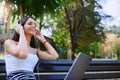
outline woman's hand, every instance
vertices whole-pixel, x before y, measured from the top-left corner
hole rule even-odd
[[[55,49],[53,48],[51,44],[49,44],[49,41],[48,43],[42,34],[39,30],[40,29],[36,28],[36,32],[35,37],[43,44],[46,49],[46,51],[42,51],[39,49],[37,50],[38,56],[40,59],[45,60],[54,60],[58,58],[59,56]]]
[[[44,43],[46,40],[43,35],[37,27],[36,29],[36,33],[33,35],[42,43]]]
[[[17,24],[17,28],[16,26],[15,30],[19,35],[20,33],[21,32],[25,31],[23,30],[23,26],[21,24]]]

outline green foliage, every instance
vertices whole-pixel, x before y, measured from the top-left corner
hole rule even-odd
[[[65,28],[66,24],[62,23],[65,21],[63,20],[60,22],[59,23],[56,28],[57,29],[54,29],[52,33],[53,33],[52,36],[54,39],[55,45],[56,43],[57,52],[59,53],[60,59],[66,59],[67,56],[66,45],[67,40],[66,39],[68,35],[68,30],[66,26]]]
[[[65,47],[58,46],[60,45],[55,43],[55,48],[59,55],[59,59],[66,59],[67,57],[67,53]]]
[[[76,53],[79,53],[80,51],[89,55],[94,58],[104,58],[104,54],[101,53],[101,43],[97,42],[99,43],[94,42],[92,43],[92,42],[86,45],[82,45],[76,49]]]
[[[118,26],[112,25],[114,26],[110,26],[109,30],[106,30],[106,33],[111,33],[118,34],[119,37],[120,35],[120,26]]]
[[[96,43],[103,41],[105,37],[104,34],[103,29],[104,29],[102,25],[100,23],[102,16],[94,9],[99,9],[103,8],[97,3],[97,0],[61,0],[7,0],[10,1],[12,4],[12,11],[14,18],[17,16],[19,17],[20,14],[19,7],[21,3],[23,5],[24,15],[27,16],[27,15],[35,17],[37,19],[41,19],[43,22],[43,17],[47,15],[48,18],[49,16],[48,22],[50,25],[51,26],[53,25],[49,23],[50,18],[54,18],[55,21],[59,21],[57,27],[52,27],[53,29],[53,34],[52,36],[54,39],[58,53],[59,53],[61,58],[65,58],[66,56],[66,42],[67,42],[66,38],[71,34],[71,41],[76,44],[71,46],[75,46],[75,53],[82,52],[84,52],[90,54],[93,50],[97,49],[96,45],[90,45],[95,43],[93,42],[97,42]],[[63,8],[64,10],[67,6],[68,11],[67,13],[63,12]],[[69,20],[70,18],[70,22],[68,23],[65,22]],[[66,14],[68,14],[68,19],[67,19]],[[69,6],[66,5],[70,4],[69,5]],[[72,3],[70,2],[72,1]],[[49,26],[48,24],[47,26]],[[98,56],[100,56],[99,54]]]
[[[95,10],[96,8],[101,9],[102,7],[98,4],[96,0],[88,0],[84,1],[84,5],[83,7],[81,2],[77,3],[74,2],[67,7],[68,11],[65,15],[64,14],[63,12],[64,17],[66,17],[62,19],[61,19],[58,24],[56,28],[53,32],[53,37],[54,37],[56,41],[55,43],[62,47],[62,48],[67,49],[65,48],[66,43],[64,42],[66,42],[66,38],[68,37],[70,33],[72,34],[71,39],[72,40],[74,40],[77,44],[76,43],[75,53],[83,52],[92,56],[92,57],[101,58],[104,56],[99,52],[100,48],[100,46],[99,42],[102,42],[105,38],[105,36],[103,30],[104,29],[102,25],[100,24],[101,18],[104,16],[102,16],[96,11]],[[67,13],[68,17],[67,19],[66,16],[66,15]],[[69,20],[71,21],[67,23],[66,21],[70,21]],[[75,5],[78,4],[80,5]],[[94,54],[95,52],[95,56]]]
[[[103,31],[104,27],[100,24],[100,22],[102,18],[102,17],[96,10],[95,12],[95,8],[100,9],[102,8],[97,6],[100,6],[97,2],[96,0],[90,0],[92,1],[88,0],[87,0],[85,5],[86,5],[84,9],[84,15],[83,20],[81,24],[82,29],[80,33],[81,35],[79,36],[82,36],[83,34],[83,38],[85,35],[85,37],[84,41],[85,39],[88,40],[84,42],[89,42],[90,39],[90,43],[93,42],[99,42],[104,40],[105,36]]]
[[[117,44],[116,47],[116,51],[117,59],[120,60],[120,44]]]
[[[85,47],[85,50],[87,46],[88,48],[90,44],[96,42],[102,42],[105,38],[104,32],[103,30],[104,28],[100,22],[103,16],[101,16],[99,12],[94,9],[99,9],[103,8],[97,3],[97,0],[88,0],[82,1],[84,0],[78,1],[80,0],[76,0],[72,2],[74,3],[70,5],[65,9],[67,9],[66,13],[68,17],[67,18],[68,23],[69,31],[71,35],[71,37],[73,52],[73,54],[75,49],[75,53],[78,52],[76,53],[83,51]]]
[[[44,16],[44,14],[51,14],[53,16],[57,15],[63,8],[63,7],[67,5],[64,1],[65,0],[5,0],[8,1],[11,3],[12,3],[12,13],[14,17],[14,18],[18,16],[19,18],[20,14],[19,7],[21,3],[23,7],[24,16],[30,15],[28,16],[34,16],[36,20],[37,19],[39,19],[37,18],[42,19]],[[72,0],[68,0],[70,1]]]

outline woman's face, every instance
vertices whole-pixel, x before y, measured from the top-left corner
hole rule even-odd
[[[24,28],[25,34],[33,36],[36,32],[36,24],[34,19],[30,18],[29,17],[24,26]]]

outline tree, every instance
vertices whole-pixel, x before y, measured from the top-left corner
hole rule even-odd
[[[57,27],[57,30],[53,30],[52,34],[53,32],[52,36],[54,39],[54,40],[56,47],[57,52],[58,52],[61,59],[66,59],[68,55],[66,55],[67,51],[66,52],[66,47],[70,47],[68,46],[66,46],[67,40],[66,41],[67,33],[67,32],[65,28],[59,29]]]
[[[83,48],[86,48],[92,44],[90,43],[94,44],[104,41],[105,37],[104,32],[104,27],[100,22],[102,18],[106,18],[110,16],[106,15],[100,15],[100,13],[96,10],[94,9],[102,9],[102,7],[98,4],[96,0],[74,0],[73,2],[64,8],[65,9],[65,13],[63,13],[64,17],[58,24],[60,25],[58,26],[57,26],[56,30],[61,29],[67,29],[66,32],[68,36],[67,35],[67,39],[66,37],[63,38],[66,38],[66,42],[68,42],[64,44],[66,44],[67,53],[68,55],[67,59],[72,59],[70,58],[74,59],[75,57],[75,53],[80,53],[78,52],[83,51],[85,53],[89,53]],[[65,31],[61,30],[61,33]],[[57,33],[56,37],[58,35]],[[97,46],[96,44],[95,46]],[[67,4],[67,1],[66,2]],[[68,44],[70,45],[67,45]],[[69,51],[70,50],[72,51]]]
[[[103,45],[106,45],[102,47],[105,49],[107,50],[105,51],[102,52],[107,55],[111,55],[112,56],[108,58],[114,58],[114,60],[116,56],[118,60],[119,58],[120,60],[120,41],[119,43],[120,39],[120,27],[118,26],[117,26],[114,25],[110,27],[109,30],[104,31],[106,32],[106,38],[107,36],[106,40]],[[106,49],[106,48],[107,48],[108,49]]]
[[[54,16],[57,15],[57,14],[62,8],[63,7],[66,5],[68,5],[62,0],[5,0],[11,3],[13,8],[12,7],[12,12],[14,17],[18,16],[18,18],[20,14],[21,17],[29,15],[27,16],[34,16],[36,20],[38,17],[38,19],[42,19],[44,16],[44,14],[49,14],[50,15],[54,14]],[[69,1],[71,0],[67,0]]]
[[[72,59],[74,59],[74,54],[76,50],[77,47],[81,45],[86,45],[84,44],[88,45],[88,42],[96,42],[94,41],[98,42],[103,40],[105,36],[104,35],[103,28],[104,30],[103,26],[100,25],[100,22],[102,17],[96,10],[95,12],[96,7],[98,9],[102,9],[102,8],[97,2],[97,0],[74,0],[73,3],[65,8],[67,22],[68,24],[70,35],[71,44],[72,46],[71,45],[72,49],[71,53],[72,55]]]
[[[117,43],[115,47],[116,51],[117,59],[120,60],[120,43],[119,43],[118,44]]]
[[[15,19],[16,15],[19,17],[20,15],[27,16],[27,15],[35,17],[37,19],[39,19],[40,23],[40,29],[43,25],[44,26],[42,22],[44,18],[45,15],[47,15],[51,17],[52,19],[54,16],[54,20],[61,20],[57,17],[61,17],[61,13],[64,8],[65,12],[66,13],[62,13],[64,17],[65,21],[62,23],[67,24],[66,27],[68,27],[66,31],[67,32],[67,40],[69,40],[66,46],[70,46],[66,48],[69,53],[69,60],[72,57],[73,60],[75,58],[75,54],[78,48],[78,47],[87,45],[89,43],[92,41],[92,42],[96,42],[101,41],[104,37],[103,27],[100,24],[101,17],[99,13],[96,10],[95,12],[95,8],[101,8],[101,7],[97,2],[96,0],[50,0],[52,1],[46,0],[12,0],[7,0],[10,1],[11,4],[12,2],[12,12],[14,16]],[[86,38],[89,37],[90,39]],[[72,3],[70,2],[73,1]],[[32,4],[32,8],[31,6]]]
[[[44,15],[46,17],[54,18],[54,20],[58,21],[59,17],[59,15],[61,15],[60,11],[73,0],[67,0],[68,2],[68,3],[67,4],[64,0],[4,0],[7,2],[5,3],[10,3],[12,7],[12,11],[13,21],[14,21],[16,17],[18,18],[22,17],[21,18],[25,16],[31,16],[35,18],[35,19],[39,21],[39,29],[42,29],[40,28],[45,27],[44,22],[43,24],[44,19]]]
[[[6,38],[7,40],[10,36],[9,31],[10,33],[10,26],[9,28],[10,25],[11,13],[12,8],[11,7],[9,2],[6,2],[7,14],[6,22],[7,21],[5,24],[5,28]]]
[[[39,19],[39,29],[40,29],[44,26],[43,19],[44,21],[44,16],[48,15],[47,16],[47,17],[50,16],[52,18],[58,17],[60,13],[60,12],[63,8],[64,7],[67,5],[69,5],[65,3],[64,0],[5,0],[7,4],[8,3],[9,3],[12,9],[8,12],[11,12],[13,17],[13,22],[17,16],[17,18],[21,17],[21,18],[25,16],[31,16],[35,18],[35,19]],[[67,0],[70,2],[71,2],[71,0]]]

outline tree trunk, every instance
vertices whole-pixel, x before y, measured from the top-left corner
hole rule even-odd
[[[5,23],[5,27],[6,39],[10,38],[10,25],[11,13],[12,8],[10,7],[10,3],[8,2],[6,2],[7,11],[8,13],[7,12],[7,17],[6,21],[8,22]]]
[[[70,35],[69,34],[70,38],[70,43],[68,44],[71,44],[71,54],[67,56],[71,56],[72,61],[74,58],[75,60],[74,52],[75,54],[76,43],[75,45],[76,41],[76,37],[75,36],[77,35],[74,35],[75,31],[74,30],[76,29],[74,29],[76,25],[74,27],[73,22],[75,24],[71,18],[72,17],[73,19],[72,14],[70,10],[69,6],[65,8],[66,16],[67,21],[69,29]],[[69,53],[68,52],[68,54],[69,54]]]
[[[73,51],[72,53],[73,49],[72,50],[73,47],[72,41],[71,37],[72,35],[71,34],[72,30],[71,27],[72,29],[72,24],[69,16],[68,7],[65,8],[67,23],[68,23],[68,24],[70,35],[68,35],[67,46],[67,59],[72,59]]]
[[[24,16],[24,12],[22,3],[19,5],[20,13],[21,18],[25,17]]]
[[[72,49],[70,48],[72,48],[70,36],[68,35],[66,44],[67,54],[67,59],[70,60],[72,59]]]
[[[78,36],[81,29],[81,25],[83,17],[83,11],[84,13],[83,9],[84,11],[84,5],[83,0],[75,0],[73,1],[76,6],[70,7],[72,6],[67,6],[65,9],[66,17],[69,29],[70,35],[71,44],[70,42],[71,46],[71,54],[72,56],[71,57],[73,61],[75,58],[75,54],[74,56],[77,45]],[[75,7],[77,8],[72,8]]]

